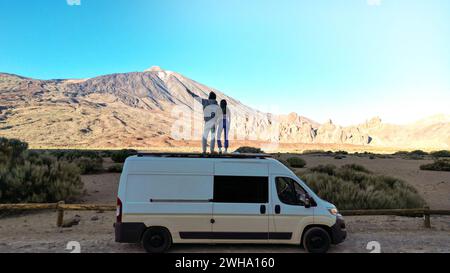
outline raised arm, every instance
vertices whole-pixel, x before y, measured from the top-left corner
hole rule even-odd
[[[203,99],[199,96],[192,92],[189,88],[185,87],[187,92],[196,100],[200,103],[203,104]]]

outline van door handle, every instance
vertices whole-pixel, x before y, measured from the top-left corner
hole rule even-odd
[[[275,212],[276,214],[280,214],[281,213],[281,209],[280,205],[276,205],[275,208]]]
[[[261,214],[265,214],[266,212],[266,206],[265,205],[261,205],[260,208],[260,212]]]

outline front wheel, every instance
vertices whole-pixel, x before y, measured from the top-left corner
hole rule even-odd
[[[146,230],[143,236],[142,240],[142,244],[147,253],[162,253],[169,249],[171,245],[171,237],[169,232],[164,228],[153,227]]]
[[[327,231],[322,228],[318,227],[314,227],[309,229],[308,229],[304,235],[303,242],[303,244],[306,250],[310,253],[325,253],[327,252],[329,248],[331,243],[331,239]]]

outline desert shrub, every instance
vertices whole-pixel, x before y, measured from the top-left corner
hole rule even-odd
[[[60,161],[65,161],[76,164],[79,168],[82,174],[94,174],[99,173],[103,171],[103,159],[100,152],[87,150],[54,150],[50,151],[50,155],[54,156]]]
[[[329,153],[324,151],[324,150],[305,150],[301,153],[306,155],[309,154],[324,154]],[[330,151],[329,151],[329,152],[333,153]]]
[[[7,163],[5,162],[9,162],[12,164],[17,163],[21,161],[23,161],[23,157],[21,156],[28,148],[28,144],[19,140],[15,139],[9,139],[1,137],[0,138],[0,163],[2,162]]]
[[[421,150],[416,150],[414,151],[409,152],[406,156],[407,159],[417,160],[421,160],[424,159],[425,156],[429,154]]]
[[[335,154],[334,159],[338,159],[338,160],[346,158],[346,156],[342,155],[336,155]]]
[[[336,170],[336,166],[329,164],[327,165],[319,165],[315,167],[310,168],[309,170],[312,172],[324,173],[330,175],[334,175]]]
[[[11,140],[0,138],[0,203],[55,202],[61,200],[69,201],[74,200],[82,194],[83,184],[80,178],[80,170],[76,165],[63,160],[59,161],[56,157],[48,154],[35,152],[28,152],[26,143],[16,140]]]
[[[417,208],[422,207],[425,203],[415,189],[403,181],[396,178],[385,176],[378,176],[364,171],[366,170],[354,166],[350,167],[348,166],[337,169],[334,165],[316,167],[298,174],[321,198],[331,202],[341,209],[382,209],[405,208]]]
[[[107,172],[116,173],[121,173],[123,168],[123,165],[121,164],[116,164],[109,166],[107,170],[109,171]]]
[[[423,158],[429,154],[421,150],[415,150],[410,152],[401,151],[394,153],[394,155],[400,156],[405,159],[418,160],[420,160],[425,159]]]
[[[306,161],[303,159],[299,157],[290,157],[292,158],[288,158],[287,161],[290,166],[294,168],[302,168],[306,165]]]
[[[428,155],[428,153],[421,150],[416,150],[412,151],[408,153],[409,155],[424,156]]]
[[[436,160],[434,163],[421,165],[420,168],[421,170],[438,171],[450,171],[450,160],[446,159],[441,159],[443,160]]]
[[[258,154],[263,153],[265,152],[260,149],[260,148],[245,146],[239,148],[234,152],[241,153],[256,153]]]
[[[342,155],[347,155],[350,154],[346,151],[341,150],[334,153]]]
[[[110,158],[112,156],[113,152],[114,151],[106,150],[102,150],[104,151],[100,151],[99,153],[102,158]]]
[[[116,151],[112,152],[111,159],[116,163],[124,163],[127,158],[129,157],[137,154],[137,151],[135,150],[123,149],[125,150]]]
[[[67,160],[68,161],[74,161],[75,159],[84,158],[89,158],[93,159],[102,158],[101,153],[102,152],[87,150],[52,150],[54,151],[50,151],[50,154],[58,158],[59,159]]]
[[[408,156],[404,157],[405,159],[416,160],[423,160],[424,158],[424,156],[413,154],[409,155],[406,155]]]
[[[346,164],[341,167],[341,169],[349,169],[354,171],[367,173],[371,173],[372,172],[368,170],[368,169],[361,165],[355,164]]]
[[[95,174],[100,173],[104,171],[102,162],[103,162],[102,158],[98,158],[80,157],[81,158],[76,158],[72,161],[71,162],[75,163],[79,168],[81,172],[81,174]]]
[[[450,151],[446,150],[440,150],[442,151],[437,151],[430,153],[430,155],[437,158],[450,157]]]

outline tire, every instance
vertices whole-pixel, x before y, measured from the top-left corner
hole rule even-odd
[[[313,227],[309,229],[308,229],[304,235],[303,240],[303,245],[306,250],[310,253],[326,253],[329,249],[331,244],[331,240],[330,236],[327,231],[322,228],[318,227]]]
[[[166,251],[170,248],[171,244],[171,238],[170,234],[168,230],[164,228],[154,227],[153,227],[146,230],[142,238],[142,244],[147,253],[162,253]]]

